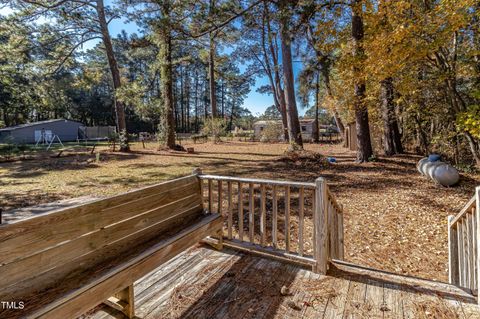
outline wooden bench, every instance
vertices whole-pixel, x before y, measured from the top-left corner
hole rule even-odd
[[[176,255],[207,237],[221,232],[222,220],[219,214],[204,213],[199,179],[196,174],[108,198],[52,212],[10,224],[0,225],[0,318],[76,318],[101,303],[105,303],[124,312],[130,318],[134,317],[133,283]]]

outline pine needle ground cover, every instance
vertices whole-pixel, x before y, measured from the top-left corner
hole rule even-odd
[[[194,153],[158,151],[155,143],[147,144],[145,148],[140,144],[134,144],[131,153],[112,153],[104,147],[97,148],[100,155],[79,151],[67,152],[58,158],[47,157],[37,159],[0,163],[0,206],[4,211],[62,199],[83,196],[103,197],[192,173],[192,168],[199,167],[206,173],[261,178],[313,181],[320,175],[326,178],[339,202],[343,204],[345,213],[345,260],[355,263],[399,273],[446,281],[448,264],[447,237],[447,216],[458,212],[473,194],[474,187],[480,184],[480,175],[462,175],[460,185],[453,188],[438,187],[417,172],[415,166],[420,157],[412,155],[404,155],[386,158],[379,157],[377,161],[363,164],[355,164],[355,154],[337,145],[306,145],[308,156],[285,155],[286,145],[238,142],[225,142],[218,144],[188,144],[183,146],[196,148]],[[328,164],[324,157],[336,157],[336,163]]]

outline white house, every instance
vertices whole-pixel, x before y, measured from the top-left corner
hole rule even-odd
[[[306,141],[312,141],[313,128],[314,124],[314,119],[300,119],[300,123],[302,135],[302,139]],[[281,126],[282,124],[281,120],[262,120],[254,123],[253,125],[255,138],[260,139],[262,135],[262,131],[269,125],[277,125]],[[326,130],[332,127],[328,125],[319,125],[320,133],[322,130]],[[279,140],[282,141],[285,139],[282,133],[280,137],[279,135]]]

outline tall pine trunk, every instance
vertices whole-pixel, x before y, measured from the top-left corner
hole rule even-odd
[[[103,0],[96,0],[96,9],[103,42],[113,82],[114,94],[121,86],[121,80],[120,73],[117,61],[115,57],[106,19],[104,4]],[[126,123],[124,105],[114,97],[114,103],[116,118],[116,124],[118,133],[123,135],[125,139],[120,145],[120,151],[129,151],[127,128]]]
[[[212,118],[218,117],[217,116],[217,108],[215,80],[215,63],[214,59],[215,53],[215,46],[214,37],[212,33],[210,36],[209,60],[209,88],[210,94],[211,114]]]
[[[265,42],[265,34],[262,30],[262,46],[267,70],[273,91],[274,101],[277,108],[281,115],[284,139],[285,141],[289,141],[288,127],[286,111],[286,106],[285,97],[280,78],[280,66],[278,62],[278,52],[277,37],[273,38],[270,21],[270,12],[268,8],[268,4],[264,2],[264,21],[263,21],[267,28],[267,33],[268,45]],[[266,47],[268,47],[270,53],[273,65],[273,72],[272,72]]]
[[[315,87],[315,119],[312,134],[312,138],[315,143],[319,143],[319,104],[320,84],[320,75],[318,72],[317,75]]]
[[[164,143],[167,148],[175,148],[175,128],[174,111],[173,88],[172,61],[172,49],[171,28],[169,19],[170,15],[170,5],[169,1],[165,1],[162,5],[161,9],[163,17],[165,21],[160,27],[159,34],[159,47],[160,70],[162,86],[162,95],[164,106],[163,115],[162,119],[164,132],[163,132],[165,139]]]
[[[283,78],[285,86],[284,92],[285,94],[286,110],[287,120],[289,139],[290,143],[294,143],[296,147],[303,148],[303,142],[301,133],[297,107],[296,103],[293,70],[291,50],[291,37],[289,27],[291,18],[288,12],[288,1],[282,0],[280,3],[280,8],[282,12],[281,27],[280,33],[281,39],[282,64],[283,68]]]
[[[195,71],[194,77],[195,85],[194,83],[195,89],[194,103],[195,121],[195,133],[198,133],[199,129],[199,119],[198,98],[198,75],[196,69]]]
[[[217,118],[217,107],[215,77],[215,33],[210,31],[209,38],[209,82],[210,96],[211,114],[212,118]],[[214,0],[210,0],[209,7],[209,16],[213,22],[214,16],[214,12],[216,4]]]
[[[361,73],[362,63],[364,60],[364,51],[362,42],[364,38],[364,30],[362,14],[362,5],[361,0],[354,0],[352,8],[352,36],[354,43],[354,53],[355,57],[354,74],[355,79],[354,90],[354,104],[356,125],[357,137],[357,162],[366,162],[373,155],[373,151],[371,141],[369,125],[368,110],[365,101],[366,87],[364,78]]]
[[[384,133],[383,139],[384,149],[385,155],[391,156],[391,155],[403,153],[403,149],[396,115],[395,111],[394,92],[393,80],[390,76],[380,82],[381,99],[382,121],[383,119]]]

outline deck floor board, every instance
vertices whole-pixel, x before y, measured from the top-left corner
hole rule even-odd
[[[319,275],[299,266],[285,263],[230,250],[217,251],[204,246],[199,246],[186,251],[135,283],[136,319],[211,318],[287,319],[296,318],[433,318],[438,313],[446,314],[453,318],[480,318],[480,312],[475,299],[463,290],[447,284],[425,281],[377,272],[372,270],[356,269],[354,265],[335,264],[326,276]],[[110,310],[105,306],[99,306],[82,317],[92,319],[105,319],[122,318],[118,312]]]

